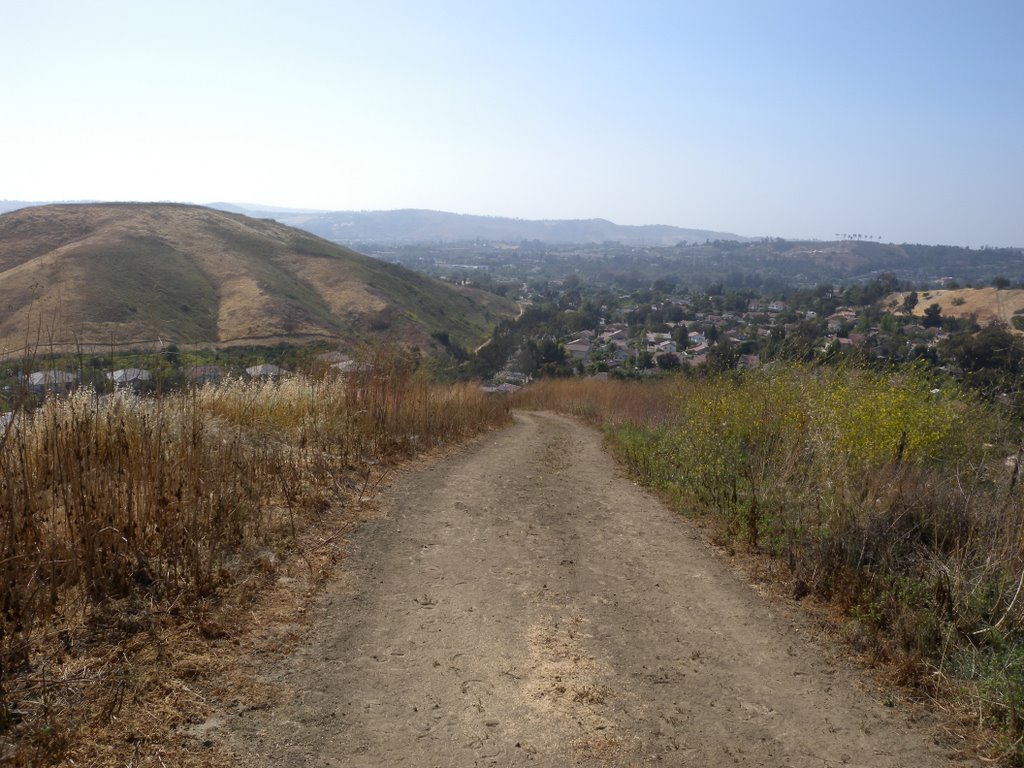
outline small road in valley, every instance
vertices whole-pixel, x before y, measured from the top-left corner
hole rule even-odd
[[[954,757],[930,717],[885,704],[885,692],[809,630],[810,624],[793,606],[763,597],[709,550],[697,530],[631,481],[603,450],[599,433],[569,419],[546,413],[520,413],[511,426],[447,456],[405,469],[381,495],[382,515],[357,530],[338,574],[315,605],[312,629],[297,648],[259,675],[282,692],[279,704],[218,716],[214,739],[234,754],[237,764],[278,768],[358,766],[824,766],[921,767],[953,765]]]

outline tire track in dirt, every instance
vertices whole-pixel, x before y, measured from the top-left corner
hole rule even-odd
[[[316,607],[313,631],[302,647],[261,676],[282,691],[283,702],[265,710],[221,714],[203,732],[235,753],[238,764],[272,766],[529,766],[600,765],[786,766],[948,766],[948,751],[936,745],[934,724],[918,722],[872,698],[866,676],[822,651],[791,617],[766,602],[711,555],[691,527],[623,476],[601,447],[601,435],[559,415],[517,414],[515,425],[447,458],[403,473],[381,497],[385,514],[355,534],[345,569]]]

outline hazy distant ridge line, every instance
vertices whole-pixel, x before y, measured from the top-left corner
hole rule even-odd
[[[683,241],[728,240],[747,242],[753,239],[731,233],[663,225],[619,225],[605,219],[550,219],[536,220],[454,213],[422,209],[405,209],[382,211],[289,211],[278,208],[260,208],[231,203],[215,203],[210,206],[263,218],[270,218],[334,241],[349,244],[365,242],[387,243],[454,242],[481,240],[504,242],[537,241],[554,244],[619,242],[630,245],[675,245]]]
[[[580,219],[528,219],[455,213],[422,209],[403,209],[379,211],[331,211],[215,201],[205,206],[217,210],[273,220],[342,244],[377,243],[463,242],[477,240],[504,242],[538,241],[550,244],[583,244],[617,242],[627,245],[672,246],[683,242],[696,243],[718,240],[748,242],[758,239],[725,232],[660,224],[642,225],[621,225],[602,218]],[[0,213],[54,203],[28,201],[0,200]],[[60,201],[60,204],[97,202],[91,201]]]

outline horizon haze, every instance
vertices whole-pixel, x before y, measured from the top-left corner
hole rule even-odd
[[[866,2],[852,7],[798,1],[781,6],[750,2],[615,3],[599,7],[577,2],[492,7],[458,1],[429,7],[402,1],[383,6],[303,0],[287,7],[261,1],[148,6],[112,0],[86,6],[53,0],[7,7],[0,35],[0,64],[5,70],[5,131],[0,147],[0,198],[13,200],[262,201],[266,206],[335,211],[422,209],[524,219],[607,219],[626,226],[658,224],[764,236],[829,240],[844,232],[894,242],[984,246],[1024,246],[1024,144],[1019,140],[1024,114],[1024,53],[1015,37],[1024,24],[1024,5],[1003,0],[975,4]]]

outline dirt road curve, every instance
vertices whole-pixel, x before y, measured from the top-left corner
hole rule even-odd
[[[867,693],[861,674],[829,659],[792,621],[725,569],[689,526],[627,480],[602,451],[598,434],[559,416],[522,413],[513,426],[446,459],[403,474],[383,496],[387,515],[359,532],[345,571],[318,606],[315,630],[302,648],[265,676],[288,692],[285,703],[264,711],[225,715],[216,739],[235,751],[240,766],[619,766],[656,764],[676,766],[934,766],[950,764],[928,723],[911,724],[899,708],[887,708]]]

